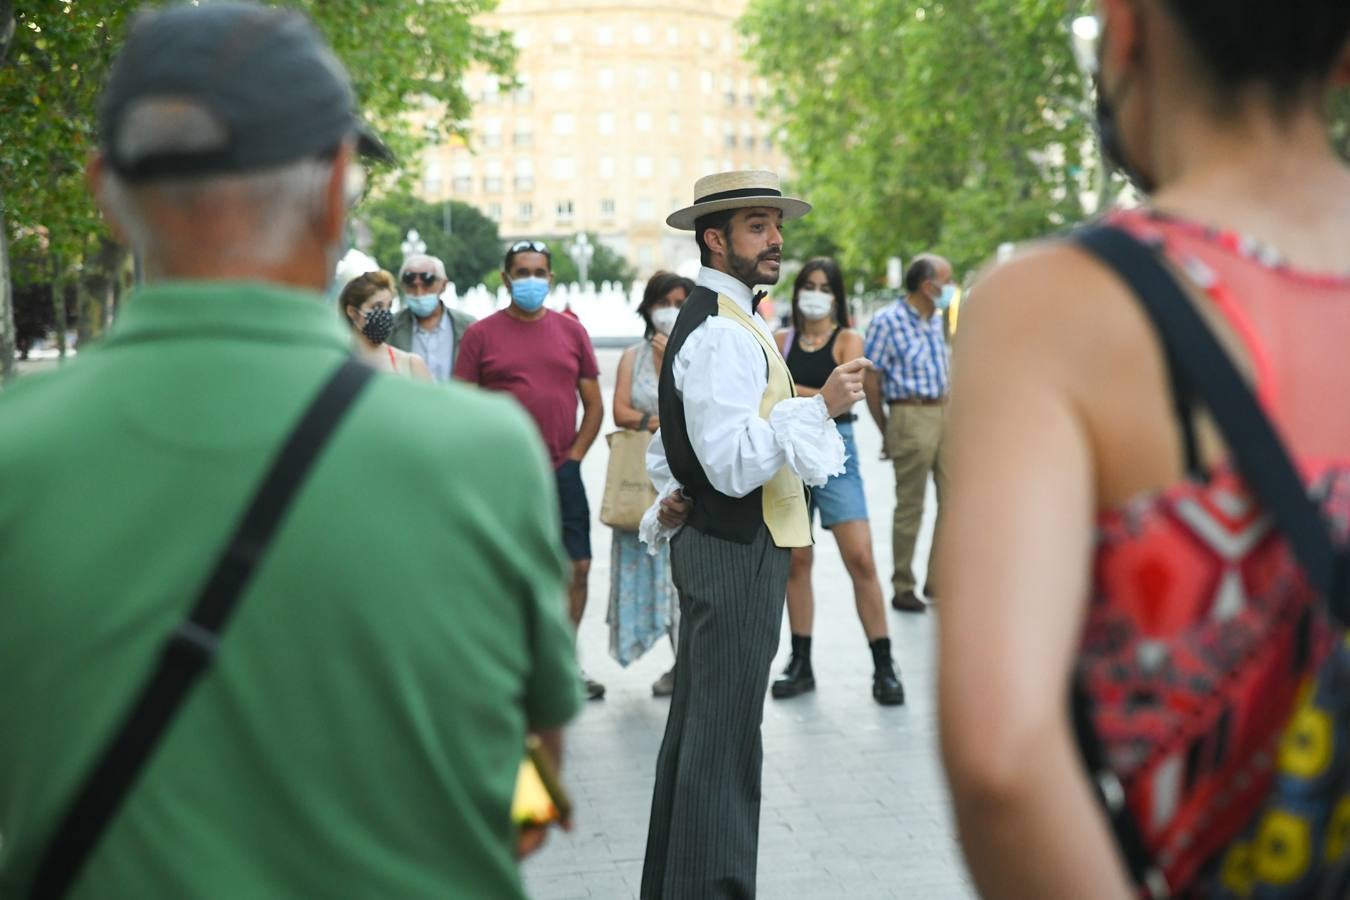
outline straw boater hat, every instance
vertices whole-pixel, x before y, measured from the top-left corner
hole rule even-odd
[[[695,182],[695,204],[672,213],[666,220],[667,225],[678,230],[694,231],[696,219],[707,214],[729,209],[752,207],[772,207],[782,210],[785,221],[802,217],[811,210],[811,205],[799,199],[782,196],[778,175],[769,171],[752,170],[720,173],[706,176]]]

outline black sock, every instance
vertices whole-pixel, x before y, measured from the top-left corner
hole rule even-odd
[[[812,638],[810,635],[799,635],[795,633],[791,635],[791,648],[793,656],[809,663]]]
[[[874,669],[878,672],[894,673],[893,660],[891,654],[891,642],[888,636],[869,642],[874,664]]]

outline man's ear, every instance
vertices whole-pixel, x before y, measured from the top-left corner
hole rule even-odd
[[[720,229],[711,227],[704,230],[703,235],[705,243],[711,252],[721,254],[725,257],[727,255],[728,245],[727,235]]]
[[[126,247],[131,247],[130,238],[124,226],[115,216],[104,199],[104,186],[106,175],[106,158],[97,151],[91,154],[86,165],[85,178],[88,189],[94,198],[115,241]]]
[[[507,272],[504,269],[501,273],[502,282],[509,292],[511,285],[511,279]]]

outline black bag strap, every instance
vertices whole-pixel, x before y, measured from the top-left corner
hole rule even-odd
[[[1346,554],[1333,546],[1327,522],[1312,501],[1293,462],[1245,380],[1157,252],[1116,227],[1098,225],[1077,231],[1073,240],[1116,273],[1128,285],[1155,328],[1165,354],[1176,409],[1182,421],[1187,467],[1193,473],[1198,470],[1198,457],[1190,415],[1192,401],[1198,400],[1212,415],[1244,481],[1283,534],[1310,584],[1323,596],[1333,617],[1343,626],[1350,618],[1350,598],[1345,590]],[[1092,721],[1090,700],[1080,678],[1074,678],[1071,697],[1073,724],[1079,747],[1130,874],[1147,896],[1161,898],[1171,895],[1165,879],[1152,860],[1146,842],[1125,801],[1124,789],[1108,767],[1104,749]]]
[[[1251,390],[1197,310],[1155,252],[1118,228],[1099,226],[1079,232],[1077,242],[1109,266],[1129,285],[1152,321],[1179,380],[1211,413],[1244,481],[1285,538],[1309,582],[1323,596],[1334,619],[1343,627],[1350,623],[1350,592],[1346,591],[1347,554],[1333,545],[1329,527],[1319,507],[1311,500],[1300,474]]]
[[[143,684],[136,700],[76,794],[42,856],[29,895],[42,900],[64,897],[196,682],[210,666],[230,616],[311,467],[346,412],[374,372],[354,359],[348,359],[336,370],[311,403],[277,455],[211,573],[192,610],[166,641],[154,671]]]

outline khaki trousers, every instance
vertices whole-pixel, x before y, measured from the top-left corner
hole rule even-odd
[[[894,471],[896,503],[893,518],[892,544],[894,565],[892,583],[896,595],[917,589],[913,566],[914,549],[921,522],[928,478],[931,473],[936,483],[939,512],[946,487],[946,474],[942,463],[941,452],[946,409],[945,405],[927,406],[901,404],[890,406],[885,438]],[[935,555],[930,555],[929,569],[925,581],[925,590],[932,595],[932,564]]]

